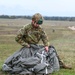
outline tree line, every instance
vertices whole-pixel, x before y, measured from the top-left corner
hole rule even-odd
[[[56,16],[58,17],[52,16],[53,17],[49,16],[44,16],[45,21],[46,20],[50,20],[61,21],[75,21],[75,17],[60,17]],[[5,19],[16,19],[20,18],[27,19],[31,19],[33,17],[31,16],[14,16],[4,15],[0,15],[0,18]]]

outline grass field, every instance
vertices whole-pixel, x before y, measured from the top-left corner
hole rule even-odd
[[[56,49],[58,54],[63,62],[67,65],[72,66],[73,69],[71,70],[64,69],[60,69],[60,71],[52,74],[53,75],[75,75],[75,58],[74,60],[75,56],[75,31],[68,29],[68,26],[75,26],[75,22],[69,21],[71,22],[67,21],[44,21],[44,25],[42,25],[42,26],[46,32],[48,36],[50,45],[53,45]],[[17,33],[18,30],[24,25],[30,22],[31,22],[31,20],[21,19],[0,19],[0,75],[10,75],[5,73],[4,73],[1,71],[3,63],[4,63],[4,61],[16,51],[20,49],[22,47],[17,43],[15,41],[15,37]],[[41,41],[40,43],[42,43]]]

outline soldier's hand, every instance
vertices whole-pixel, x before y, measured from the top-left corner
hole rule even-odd
[[[28,43],[27,47],[29,48],[30,46]]]
[[[47,52],[48,52],[49,49],[48,46],[45,46],[46,53]]]
[[[29,47],[31,46],[27,43],[22,43],[22,46],[30,48]]]

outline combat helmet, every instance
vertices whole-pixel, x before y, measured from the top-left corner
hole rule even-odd
[[[37,24],[42,24],[44,19],[43,18],[41,14],[39,13],[37,13],[33,15],[32,18],[33,21],[36,21]]]

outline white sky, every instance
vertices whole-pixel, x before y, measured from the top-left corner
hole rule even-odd
[[[75,0],[0,0],[0,15],[4,15],[2,14],[7,15],[32,15],[38,12],[40,13],[44,16],[64,16],[75,17]]]

